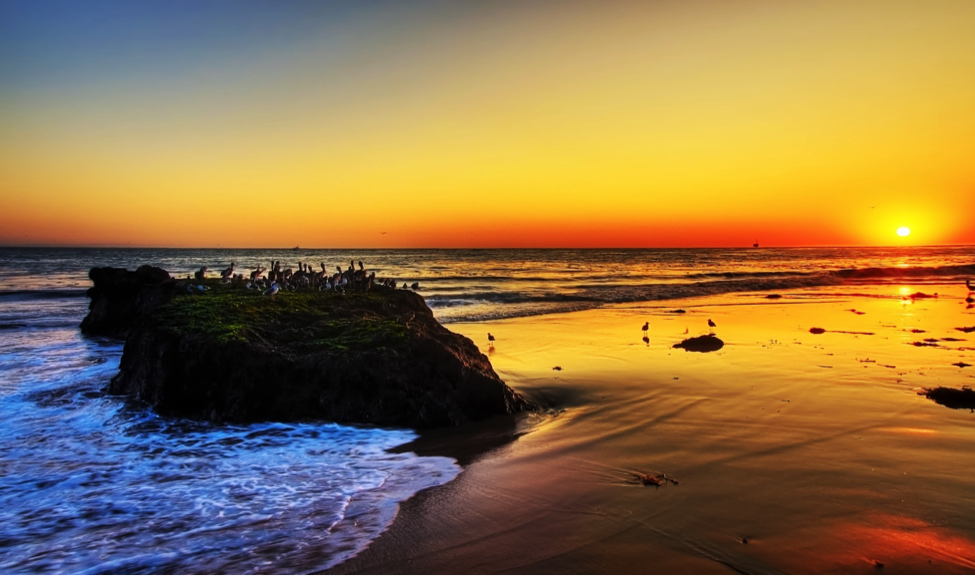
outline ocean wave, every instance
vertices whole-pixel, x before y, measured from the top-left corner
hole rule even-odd
[[[873,284],[879,285],[922,280],[926,283],[953,283],[975,274],[975,265],[928,267],[900,267],[849,269],[818,272],[769,272],[761,273],[735,272],[693,275],[699,279],[711,277],[722,278],[692,282],[679,282],[634,284],[589,284],[574,286],[572,292],[551,291],[513,292],[476,292],[448,295],[435,293],[425,299],[433,309],[472,307],[470,311],[460,310],[436,312],[445,322],[480,321],[537,315],[595,308],[605,304],[612,304],[682,299],[733,293],[778,291],[820,287]]]
[[[943,277],[947,279],[959,277],[966,277],[975,275],[975,264],[968,265],[941,266],[931,267],[887,267],[852,269],[845,269],[835,272],[836,276],[846,279],[879,279],[883,278],[898,279],[908,279],[922,277]]]
[[[431,306],[451,306],[458,302],[468,302],[473,301],[500,304],[512,304],[538,302],[570,302],[603,301],[597,295],[555,292],[547,293],[510,292],[477,292],[463,293],[456,295],[448,295],[436,293],[424,296],[425,301]]]
[[[45,300],[86,297],[87,289],[37,289],[35,290],[12,290],[0,291],[0,302],[12,302],[28,300]]]

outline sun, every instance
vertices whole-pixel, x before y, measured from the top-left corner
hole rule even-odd
[[[911,232],[911,230],[907,227],[901,227],[897,229],[896,233],[901,237],[907,237]]]

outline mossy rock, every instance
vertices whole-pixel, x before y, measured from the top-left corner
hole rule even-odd
[[[133,320],[129,327],[119,373],[109,385],[109,391],[152,406],[160,413],[203,420],[239,422],[317,420],[418,428],[451,426],[499,414],[535,409],[533,405],[500,381],[487,359],[472,341],[441,326],[421,296],[410,291],[376,287],[368,291],[280,291],[274,296],[206,279],[203,294],[194,288],[201,283],[170,280],[164,283],[168,296],[154,309]]]

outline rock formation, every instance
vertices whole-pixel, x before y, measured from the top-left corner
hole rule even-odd
[[[149,316],[155,309],[171,300],[175,294],[176,283],[164,269],[143,265],[134,272],[119,268],[103,267],[90,269],[89,276],[94,285],[86,292],[90,299],[89,312],[82,322],[80,328],[84,334],[106,336],[122,339],[126,338],[134,327]]]
[[[91,312],[82,325],[111,327],[112,334],[127,334],[119,374],[111,381],[109,392],[147,403],[162,414],[208,420],[233,422],[323,419],[338,422],[426,428],[456,425],[490,416],[531,409],[535,406],[505,385],[472,341],[441,326],[420,296],[410,291],[382,288],[345,294],[318,291],[280,292],[273,298],[240,288],[234,289],[215,281],[206,281],[208,291],[201,295],[185,294],[180,282],[139,283],[113,269],[94,269]],[[128,327],[114,320],[127,309],[137,311]]]

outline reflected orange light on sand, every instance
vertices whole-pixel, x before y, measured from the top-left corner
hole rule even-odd
[[[910,435],[923,436],[933,435],[937,434],[937,431],[932,429],[911,427],[885,427],[876,429],[881,432]]]
[[[823,559],[828,566],[843,565],[855,565],[861,562],[876,566],[882,564],[898,572],[897,565],[901,565],[900,571],[910,571],[911,565],[918,566],[931,560],[953,564],[966,569],[975,569],[975,543],[947,529],[935,526],[916,518],[886,514],[871,513],[861,520],[830,528],[830,536],[846,544],[845,549]],[[824,566],[810,571],[815,572],[829,569]]]

